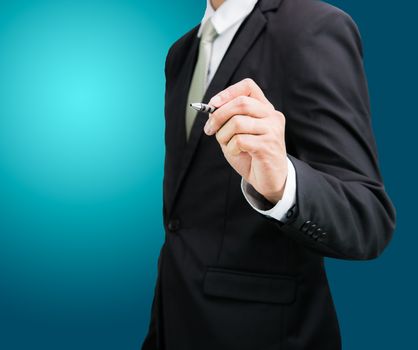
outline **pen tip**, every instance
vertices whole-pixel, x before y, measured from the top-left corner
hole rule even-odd
[[[201,108],[201,103],[190,103],[190,107],[192,107],[194,109],[199,111]]]

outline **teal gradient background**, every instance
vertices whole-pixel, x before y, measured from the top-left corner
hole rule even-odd
[[[138,349],[147,329],[156,273],[157,258],[163,239],[162,212],[162,183],[164,148],[164,124],[163,111],[165,54],[173,41],[199,22],[205,7],[205,0],[157,1],[95,0],[17,0],[0,2],[0,350],[32,349],[37,350]],[[411,348],[416,345],[415,330],[417,310],[416,262],[414,258],[418,241],[413,220],[416,209],[408,199],[416,198],[416,166],[410,166],[416,144],[416,85],[415,10],[407,10],[407,1],[356,2],[339,0],[331,2],[349,12],[359,25],[362,34],[373,109],[373,122],[385,184],[398,210],[398,228],[392,243],[380,259],[368,262],[326,261],[341,326],[345,349],[376,349]]]

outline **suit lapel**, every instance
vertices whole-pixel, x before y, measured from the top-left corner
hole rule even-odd
[[[267,21],[260,8],[257,6],[240,28],[224,57],[216,73],[207,90],[203,99],[204,104],[208,102],[210,98],[220,91],[226,88],[229,82],[240,63],[266,25]],[[203,113],[198,113],[192,127],[189,139],[185,145],[181,160],[180,171],[178,175],[173,196],[173,200],[169,209],[170,214],[176,197],[195,153],[207,119],[207,114]],[[192,70],[186,68],[187,74],[187,84],[184,78],[178,80],[183,86],[177,85],[182,94],[180,107],[185,106],[192,73]],[[185,132],[184,109],[180,108],[178,112],[181,121],[180,126],[181,132],[178,133],[179,138],[182,142],[186,142],[185,137]],[[189,54],[188,60],[192,61]]]
[[[185,147],[186,146],[185,115],[188,91],[197,56],[199,42],[196,36],[198,28],[197,26],[185,40],[184,45],[177,55],[183,55],[177,59],[181,62],[180,67],[176,67],[169,79],[174,80],[174,84],[166,89],[165,107],[166,124],[165,141],[166,149],[165,170],[167,173],[164,180],[168,187],[164,193],[165,209],[166,214],[172,208],[174,201],[175,194],[174,190],[176,187],[181,170],[182,161]]]
[[[179,76],[173,88],[172,99],[170,102],[170,106],[176,106],[167,112],[171,113],[176,126],[176,135],[174,139],[176,144],[174,149],[178,150],[179,154],[182,154],[186,145],[185,116],[186,107],[188,92],[197,58],[199,42],[196,36],[197,34],[197,29],[192,32],[192,41],[189,47],[187,48],[188,52],[185,58],[185,61],[179,73]],[[181,161],[180,157],[177,158]]]

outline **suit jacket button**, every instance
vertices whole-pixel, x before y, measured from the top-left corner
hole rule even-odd
[[[300,229],[302,232],[306,232],[310,226],[311,222],[312,221],[307,220],[309,221],[305,221],[305,222],[300,228]]]
[[[309,228],[307,232],[308,235],[312,236],[316,229],[317,229],[317,225],[316,224],[312,224]]]
[[[295,214],[296,209],[296,205],[293,205],[286,213],[286,218],[288,219],[292,218]]]
[[[326,232],[322,232],[319,236],[317,240],[320,241],[322,241],[326,238],[327,234]]]
[[[321,228],[317,228],[313,234],[312,236],[314,239],[318,239],[320,236],[323,230]]]
[[[168,230],[171,232],[175,232],[179,230],[180,228],[180,220],[178,219],[170,219],[168,223]]]

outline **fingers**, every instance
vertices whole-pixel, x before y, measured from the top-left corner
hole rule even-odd
[[[235,115],[230,119],[222,126],[216,134],[216,138],[221,146],[226,146],[230,141],[234,135],[239,134],[247,134],[260,135],[264,134],[268,132],[267,126],[259,120],[255,118],[249,116],[243,115]]]
[[[272,113],[271,107],[267,105],[262,103],[256,99],[246,96],[239,96],[230,101],[223,105],[214,112],[209,118],[205,126],[205,131],[207,135],[212,135],[218,132],[223,126],[226,123],[233,117],[236,115],[245,115],[250,116],[254,118],[262,118],[266,117]]]
[[[252,153],[256,153],[258,151],[260,142],[259,141],[259,136],[255,135],[243,134],[235,134],[225,147],[225,151],[229,154],[233,156],[237,156],[242,152]]]
[[[226,89],[220,92],[212,98],[208,103],[218,108],[239,96],[248,96],[258,100],[262,103],[272,106],[271,104],[264,95],[263,91],[260,88],[252,79],[247,78],[235,84],[230,86]]]

